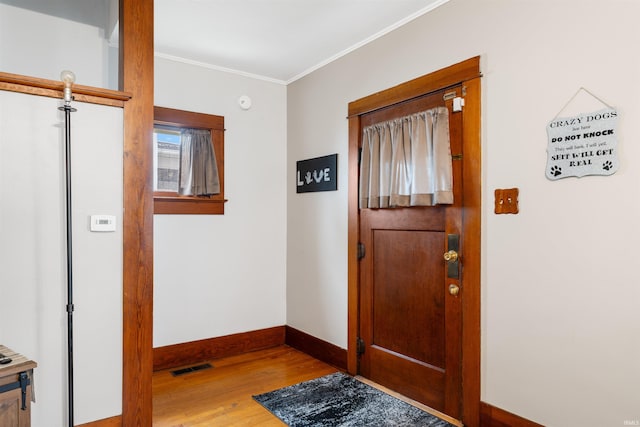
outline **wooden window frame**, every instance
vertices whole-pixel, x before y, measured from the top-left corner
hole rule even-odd
[[[220,184],[220,193],[209,197],[189,196],[182,196],[172,192],[164,192],[154,191],[154,214],[224,214],[224,205],[226,201],[224,197],[224,116],[219,116],[160,107],[155,106],[154,111],[154,125],[160,125],[184,128],[206,129],[210,131],[215,152]]]

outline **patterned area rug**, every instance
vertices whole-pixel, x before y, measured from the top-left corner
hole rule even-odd
[[[405,426],[454,427],[452,424],[359,381],[343,373],[337,373],[252,397],[290,427],[360,427]]]

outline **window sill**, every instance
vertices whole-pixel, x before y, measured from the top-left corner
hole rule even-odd
[[[228,201],[225,199],[211,199],[195,197],[189,197],[183,196],[179,197],[171,196],[160,196],[156,195],[154,198],[154,214],[184,214],[182,215],[195,214],[224,215],[224,204]]]

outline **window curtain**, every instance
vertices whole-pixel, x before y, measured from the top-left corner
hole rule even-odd
[[[449,120],[447,107],[438,107],[433,109],[392,120],[368,126],[363,129],[359,187],[360,208],[385,208],[419,206],[428,206],[453,203],[452,170],[452,163],[449,134]]]
[[[210,131],[206,130],[192,129],[182,129],[181,134],[180,169],[179,173],[178,192],[180,195],[203,196],[207,196],[220,193],[220,185],[218,172],[214,149],[212,144]]]

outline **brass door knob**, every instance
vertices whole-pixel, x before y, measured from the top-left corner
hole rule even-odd
[[[458,259],[458,254],[457,252],[453,250],[449,250],[448,252],[444,253],[444,260],[450,263],[456,262]]]
[[[451,295],[456,296],[458,295],[460,290],[459,286],[458,286],[454,284],[450,284],[449,287],[449,292]]]

